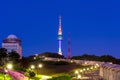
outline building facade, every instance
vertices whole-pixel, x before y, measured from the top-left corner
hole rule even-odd
[[[101,65],[100,70],[100,75],[103,79],[104,80],[120,80],[120,65],[114,64],[103,63],[105,64]]]
[[[3,40],[2,44],[2,48],[6,48],[8,53],[12,51],[16,51],[20,56],[20,59],[22,59],[22,53],[21,40],[14,35],[9,35],[8,37]]]

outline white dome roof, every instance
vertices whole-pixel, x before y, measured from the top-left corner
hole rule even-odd
[[[12,35],[10,35],[6,38],[17,38],[16,35],[11,34]]]

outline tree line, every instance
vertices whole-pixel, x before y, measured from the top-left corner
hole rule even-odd
[[[114,64],[120,64],[120,59],[118,59],[110,55],[105,55],[99,56],[86,54],[84,54],[80,56],[73,56],[72,59],[83,60],[97,61],[106,62],[112,62]]]

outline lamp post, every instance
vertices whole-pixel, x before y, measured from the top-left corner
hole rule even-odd
[[[4,67],[4,80],[6,80],[6,73],[9,71],[6,69],[12,69],[13,67],[13,65],[9,63],[9,65],[8,63],[5,69]]]
[[[12,69],[13,67],[13,65],[11,64],[7,64],[7,69]]]
[[[79,73],[77,69],[75,72],[76,79],[78,74]]]
[[[33,65],[32,64],[30,68],[32,69],[35,69],[35,66]]]
[[[41,68],[44,66],[41,64],[39,64],[38,67]]]
[[[79,75],[78,74],[77,79],[81,79],[82,77],[83,76]]]
[[[80,73],[83,74],[83,70],[81,68]]]
[[[38,65],[37,73],[38,75],[38,69],[43,67],[43,65],[41,64]]]
[[[30,80],[31,75],[31,71],[36,68],[35,67],[34,65],[31,65],[29,71],[29,75],[28,80]]]

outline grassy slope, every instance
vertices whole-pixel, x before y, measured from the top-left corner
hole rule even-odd
[[[12,80],[12,79],[8,74],[4,75],[3,73],[0,73],[0,80],[4,80],[4,76],[5,76],[5,80]]]
[[[49,62],[45,63],[47,62],[42,62],[43,66],[43,68],[34,70],[38,73],[45,75],[50,75],[63,74],[68,74],[74,70],[75,69],[81,68],[84,66],[79,65],[72,63],[74,64],[61,64],[63,65],[57,64],[57,65],[53,63],[55,62]]]

